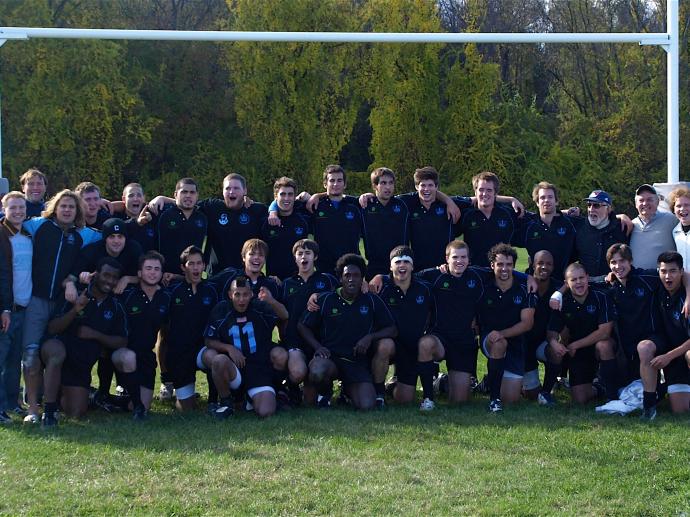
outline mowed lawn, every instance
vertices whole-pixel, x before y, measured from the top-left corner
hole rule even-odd
[[[15,424],[0,428],[0,514],[7,515],[297,515],[495,515],[499,514],[634,515],[686,516],[690,514],[690,416],[674,417],[663,403],[657,420],[650,424],[640,422],[636,415],[625,417],[597,415],[592,405],[580,409],[568,404],[565,391],[558,391],[559,407],[549,410],[525,401],[497,415],[486,412],[487,397],[478,395],[464,407],[449,407],[442,397],[439,408],[431,414],[420,414],[415,406],[403,407],[391,405],[384,411],[361,413],[340,406],[329,410],[299,408],[262,421],[250,413],[240,412],[226,422],[217,422],[202,411],[187,415],[176,414],[171,405],[155,402],[149,421],[135,425],[129,414],[110,415],[95,410],[83,421],[63,420],[54,432]],[[198,389],[205,395],[205,381],[199,375]],[[479,375],[486,369],[480,354]]]

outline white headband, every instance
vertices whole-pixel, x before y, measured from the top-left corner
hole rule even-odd
[[[413,265],[413,258],[407,255],[401,255],[399,256],[393,257],[391,260],[391,266],[398,262],[403,261],[409,262],[409,263]]]

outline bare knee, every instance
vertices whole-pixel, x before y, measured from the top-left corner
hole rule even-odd
[[[655,356],[656,350],[656,346],[651,340],[645,340],[638,343],[637,348],[638,353],[641,362],[648,363]]]
[[[378,341],[377,345],[376,356],[381,359],[390,360],[394,356],[395,350],[395,344],[393,340],[388,338],[385,338]]]
[[[595,347],[596,353],[600,360],[607,360],[615,358],[615,352],[613,342],[609,340],[604,340],[596,342]]]
[[[274,347],[271,351],[270,356],[271,362],[274,369],[281,371],[286,369],[288,362],[288,352],[284,348],[280,347]]]
[[[58,366],[62,365],[65,359],[66,355],[65,347],[61,341],[52,339],[45,342],[41,350],[41,356],[44,363],[47,367],[52,366]]]
[[[113,364],[117,370],[126,373],[133,373],[136,369],[136,353],[129,349],[119,349],[113,354],[112,358]]]
[[[223,354],[217,354],[212,358],[211,362],[211,366],[213,373],[218,373],[228,371],[230,366],[231,361],[229,357]]]

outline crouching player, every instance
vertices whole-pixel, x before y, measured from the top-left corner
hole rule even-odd
[[[433,379],[435,371],[434,361],[443,359],[443,347],[433,339],[425,339],[424,335],[428,325],[433,301],[430,289],[427,285],[413,277],[414,262],[412,249],[407,246],[397,246],[390,253],[390,265],[391,277],[383,277],[383,286],[379,295],[392,314],[398,329],[398,335],[395,340],[395,372],[397,381],[393,393],[396,402],[405,403],[414,402],[418,374],[422,383],[423,397],[420,410],[429,411],[435,408],[434,398]]]
[[[366,263],[360,255],[345,254],[336,262],[336,272],[342,286],[334,292],[321,293],[316,300],[320,310],[306,313],[298,325],[298,330],[305,341],[314,351],[314,357],[309,365],[309,379],[317,388],[318,394],[317,405],[324,407],[330,406],[333,382],[337,377],[343,381],[345,392],[357,409],[369,410],[375,406],[376,396],[370,364],[372,353],[384,338],[393,338],[398,334],[391,313],[379,297],[370,293],[361,293],[362,282],[366,274]],[[394,348],[393,340],[385,340],[385,346],[390,349]]]
[[[569,291],[563,295],[562,307],[560,311],[552,311],[548,327],[547,336],[549,345],[546,350],[547,361],[553,365],[564,365],[568,367],[571,398],[577,403],[584,404],[599,394],[592,384],[598,368],[600,379],[604,385],[606,396],[609,400],[617,398],[618,374],[615,356],[615,344],[612,338],[612,330],[617,316],[615,308],[608,294],[589,289],[589,277],[583,265],[579,263],[573,263],[566,268],[564,277]],[[543,391],[550,393],[556,381],[555,374],[559,368],[548,368],[554,375],[544,379]]]
[[[307,308],[307,302],[312,294],[332,291],[336,288],[337,280],[330,274],[315,271],[315,262],[319,253],[319,246],[314,240],[302,239],[295,243],[292,250],[298,273],[284,280],[282,298],[289,313],[289,319],[283,335],[281,344],[288,350],[288,385],[291,403],[296,406],[300,401],[299,384],[305,382],[304,396],[305,402],[312,404],[316,402],[316,393],[308,381],[308,363],[312,358],[313,352],[309,346],[305,344],[297,330],[298,323]]]
[[[685,357],[690,349],[688,320],[683,314],[683,306],[685,302],[685,291],[682,287],[683,259],[678,252],[664,252],[658,258],[658,271],[663,288],[657,291],[654,303],[655,307],[656,333],[651,339],[640,342],[638,346],[640,361],[640,371],[643,384],[643,419],[652,420],[656,417],[656,390],[659,370],[663,370],[668,391],[671,408],[675,414],[689,411],[690,397],[690,373]]]
[[[259,300],[254,300],[250,280],[244,276],[239,276],[232,280],[228,293],[229,300],[221,301],[212,311],[205,333],[206,349],[203,354],[204,363],[211,363],[213,379],[220,398],[220,406],[215,412],[216,418],[223,419],[233,415],[232,400],[230,390],[244,388],[251,403],[258,417],[269,417],[276,412],[276,394],[272,385],[274,376],[274,363],[287,353],[283,348],[274,346],[272,340],[272,332],[278,320],[286,321],[288,316],[284,306],[275,300],[267,289],[262,289]]]
[[[48,339],[41,345],[41,359],[46,366],[44,386],[45,409],[42,422],[44,426],[56,426],[57,394],[62,383],[61,407],[68,416],[80,417],[86,414],[89,401],[89,388],[91,381],[91,370],[100,356],[102,347],[113,350],[112,359],[116,369],[123,373],[121,377],[128,391],[133,394],[138,384],[135,377],[136,359],[134,352],[126,348],[128,342],[126,316],[124,310],[112,293],[121,276],[121,265],[112,257],[105,257],[98,262],[96,272],[89,285],[78,297],[74,304],[67,302],[58,316],[50,320],[47,329]]]

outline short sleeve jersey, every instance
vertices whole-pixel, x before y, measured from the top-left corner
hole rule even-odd
[[[570,217],[560,214],[554,216],[550,225],[543,222],[539,215],[531,213],[518,220],[518,230],[514,241],[515,245],[526,248],[530,257],[534,257],[537,252],[543,250],[549,251],[553,255],[554,269],[552,276],[563,281],[565,268],[569,265],[574,248],[576,232],[575,227]]]
[[[304,344],[297,330],[297,324],[306,310],[309,297],[313,294],[334,291],[338,283],[335,277],[327,273],[323,273],[316,271],[306,281],[298,274],[284,280],[282,288],[282,299],[289,314],[289,320],[283,338],[283,343],[288,349],[296,347],[300,348],[304,348]]]
[[[471,265],[483,267],[489,267],[488,252],[494,245],[501,243],[510,244],[513,240],[517,227],[517,216],[512,208],[508,205],[496,203],[488,219],[481,210],[472,206],[463,210],[459,224],[463,239],[469,246]]]
[[[208,324],[204,332],[204,336],[231,345],[240,350],[247,360],[247,365],[255,364],[259,366],[267,365],[270,360],[270,351],[272,347],[272,333],[277,321],[276,315],[269,306],[257,300],[252,300],[247,310],[241,313],[236,310],[230,301],[224,300],[216,305],[209,316]]]
[[[655,316],[658,326],[659,331],[663,336],[666,341],[665,346],[667,351],[679,346],[683,343],[688,340],[690,330],[687,319],[682,312],[685,301],[685,290],[681,287],[676,293],[670,294],[664,287],[658,290],[654,300],[655,308]]]
[[[327,197],[321,198],[311,218],[315,241],[319,243],[320,252],[316,264],[318,270],[330,273],[334,271],[337,260],[343,255],[347,253],[359,254],[359,244],[362,228],[362,217],[357,198],[352,196],[344,196],[342,200],[336,202]]]
[[[268,275],[272,275],[284,279],[296,273],[297,268],[292,251],[293,246],[298,240],[307,238],[310,232],[309,220],[301,213],[294,211],[290,216],[279,216],[282,226],[271,226],[266,219],[262,225],[260,238],[268,244],[270,250],[266,260],[266,270]]]
[[[406,204],[398,198],[391,198],[385,206],[375,196],[362,211],[363,223],[363,234],[366,257],[368,262],[367,268],[369,277],[378,274],[387,274],[390,266],[389,256],[392,249],[399,245],[407,245],[409,240],[408,233],[408,225],[409,211]]]
[[[198,202],[199,209],[208,217],[208,233],[209,243],[218,258],[217,271],[229,267],[242,268],[241,249],[246,240],[260,237],[262,225],[267,216],[267,206],[261,203],[253,203],[249,208],[243,206],[240,210],[230,210],[222,199],[212,198]]]
[[[99,303],[94,297],[90,297],[88,304],[79,312],[63,335],[76,339],[76,332],[79,326],[86,326],[107,335],[127,337],[128,333],[127,320],[124,309],[117,299],[113,296],[109,295]],[[59,316],[68,313],[74,305],[66,301],[62,308],[57,314]]]
[[[470,267],[461,275],[457,277],[447,273],[443,273],[435,268],[419,272],[416,276],[426,282],[429,286],[434,299],[433,313],[431,331],[461,344],[469,344],[473,342],[474,334],[472,323],[476,316],[477,306],[484,293],[484,274],[475,268]]]
[[[551,295],[563,285],[563,282],[554,278],[550,278],[548,287],[542,296],[535,292],[536,302],[533,327],[526,333],[526,339],[528,343],[539,344],[546,339],[546,334],[551,313],[549,303]]]
[[[381,299],[373,293],[360,294],[351,303],[341,297],[338,292],[327,292],[319,295],[317,300],[320,310],[315,312],[306,312],[303,317],[303,323],[314,331],[321,345],[329,349],[334,356],[350,359],[354,359],[354,346],[358,340],[366,335],[395,324],[392,315]]]
[[[170,346],[187,347],[194,349],[200,349],[203,344],[203,334],[210,312],[219,300],[216,289],[210,282],[202,281],[197,286],[197,293],[193,292],[192,286],[186,282],[182,281],[169,286],[171,301],[169,315],[169,331],[166,335],[166,341]]]
[[[570,291],[563,296],[562,307],[560,311],[552,311],[548,327],[548,331],[560,332],[566,327],[570,333],[571,341],[582,339],[598,329],[599,325],[614,321],[618,318],[615,307],[608,294],[591,289],[582,303],[578,302]]]
[[[225,269],[216,275],[210,278],[208,281],[214,285],[221,299],[228,299],[228,292],[232,282],[237,276],[245,274],[243,270],[230,267]],[[273,279],[262,274],[260,274],[256,281],[250,280],[252,292],[257,298],[261,287],[266,287],[271,293],[276,300],[282,303],[282,292],[278,285]]]
[[[164,268],[166,272],[179,273],[180,254],[185,248],[191,245],[204,249],[207,232],[207,217],[196,208],[188,218],[184,215],[183,211],[174,205],[169,205],[155,220],[156,231],[158,239],[158,250],[165,258]]]
[[[415,267],[419,270],[435,267],[445,262],[445,247],[457,234],[457,228],[448,217],[446,205],[438,200],[433,202],[428,209],[421,203],[417,192],[399,195],[399,199],[405,203],[409,210],[408,229],[410,244],[415,254]],[[463,210],[472,205],[470,198],[454,197],[453,201]]]
[[[144,225],[138,225],[136,218],[130,218],[125,221],[125,226],[127,229],[127,238],[132,240],[138,242],[144,252],[152,250],[157,250],[158,242],[156,234],[156,226],[152,220]]]
[[[484,295],[478,306],[478,321],[482,335],[493,331],[507,329],[520,322],[523,309],[534,309],[536,305],[536,296],[528,292],[525,284],[513,278],[512,286],[503,292],[493,281],[487,282]]]
[[[408,347],[415,347],[428,328],[431,312],[434,305],[432,295],[428,285],[413,278],[406,293],[387,276],[379,295],[390,311],[395,321],[398,331],[397,341]]]
[[[127,315],[129,334],[128,348],[137,351],[149,351],[154,348],[159,330],[168,320],[171,298],[170,292],[163,289],[158,289],[151,300],[139,286],[133,286],[125,291],[120,297],[121,303]]]

